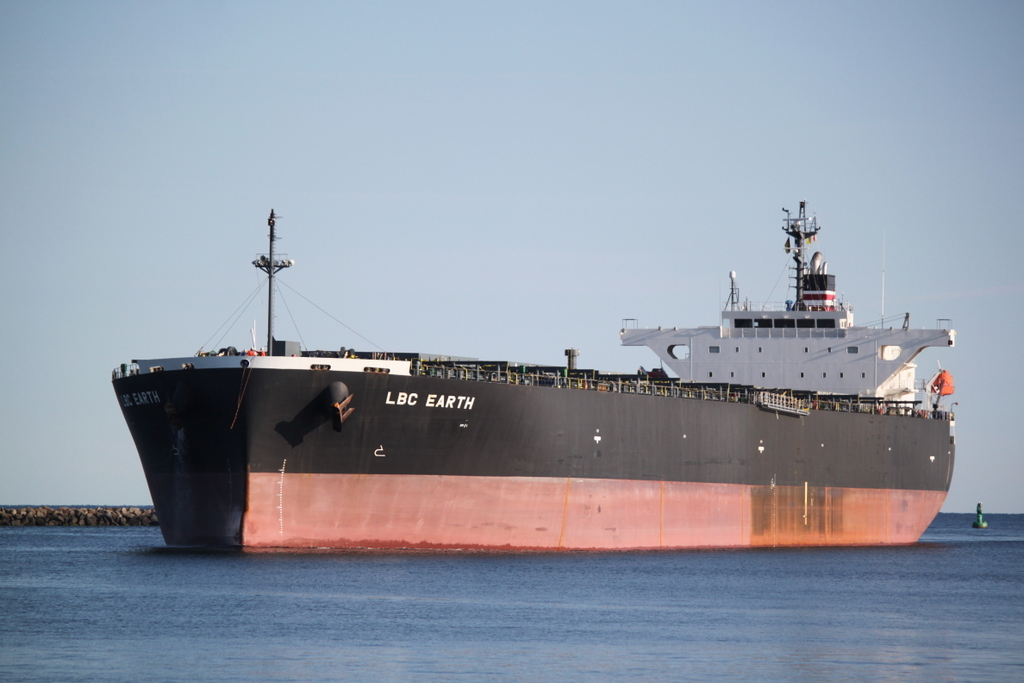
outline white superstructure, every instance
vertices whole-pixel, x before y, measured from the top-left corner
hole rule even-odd
[[[915,397],[915,359],[926,347],[955,345],[954,329],[910,329],[908,314],[898,327],[856,327],[851,307],[835,299],[835,280],[818,252],[807,267],[803,251],[815,240],[819,229],[815,218],[805,216],[805,202],[801,202],[797,218],[786,217],[783,229],[790,237],[785,245],[796,261],[796,299],[783,305],[755,305],[739,302],[734,280],[730,300],[718,326],[691,328],[621,329],[620,335],[623,346],[649,346],[679,378],[693,382],[748,385],[767,388],[884,398],[891,401],[912,401]]]

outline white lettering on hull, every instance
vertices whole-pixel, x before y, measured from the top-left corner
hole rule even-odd
[[[120,395],[122,406],[126,408],[141,405],[159,404],[161,402],[158,393],[152,390],[128,393]]]
[[[424,407],[472,410],[475,402],[475,397],[471,396],[445,395],[428,394],[424,403]],[[418,405],[419,398],[417,393],[398,392],[394,395],[389,390],[385,400],[386,405],[406,405],[413,406]]]
[[[398,392],[396,398],[392,399],[392,392],[388,391],[385,403],[391,405],[408,405],[413,406],[417,404],[418,400],[418,394],[414,393]]]

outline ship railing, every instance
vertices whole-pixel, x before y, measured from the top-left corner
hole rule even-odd
[[[583,371],[585,375],[571,374],[563,369],[530,372],[530,367],[503,364],[482,366],[416,361],[411,374],[446,379],[617,393],[726,402],[743,403],[801,415],[814,411],[857,413],[955,421],[955,415],[952,411],[923,408],[921,401],[896,401],[867,397],[806,394],[802,396],[746,386],[720,385],[705,385],[683,382],[677,379],[653,379],[643,375],[604,375],[591,371]],[[139,364],[132,362],[116,366],[111,373],[113,380],[140,374]]]
[[[806,394],[798,395],[745,386],[692,384],[670,379],[653,379],[643,376],[591,374],[587,376],[571,375],[564,369],[557,371],[531,371],[530,366],[500,366],[478,367],[422,362],[415,365],[414,374],[437,378],[565,389],[740,403],[748,404],[797,415],[806,415],[813,411],[841,412],[951,420],[955,417],[949,411],[924,410],[918,401],[893,401],[867,397]]]
[[[140,371],[138,363],[133,362],[131,363],[124,363],[114,368],[112,372],[112,380],[120,379],[129,376],[138,375]]]
[[[722,310],[727,312],[734,311],[753,312],[751,313],[767,312],[794,311],[793,307],[783,302],[761,302],[743,301],[736,308],[728,307]],[[843,311],[853,311],[853,306],[847,302],[838,300],[833,302],[830,310]],[[807,310],[816,310],[809,307]]]

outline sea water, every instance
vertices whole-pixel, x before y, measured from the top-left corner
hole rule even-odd
[[[594,553],[368,552],[199,552],[165,549],[158,528],[0,527],[0,681],[86,681],[547,680],[926,681],[1024,681],[1024,515],[986,515],[990,529],[972,530],[973,515],[941,514],[917,545],[896,547]]]

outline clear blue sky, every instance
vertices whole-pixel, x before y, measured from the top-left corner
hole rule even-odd
[[[297,261],[283,281],[382,348],[556,364],[570,345],[581,349],[581,366],[627,371],[657,363],[647,350],[617,346],[621,318],[647,325],[716,325],[730,270],[738,271],[744,297],[784,300],[782,211],[806,198],[824,228],[818,243],[860,323],[879,319],[884,235],[886,314],[910,311],[916,327],[952,318],[958,347],[924,353],[918,375],[930,375],[939,359],[956,377],[958,461],[945,511],[970,511],[980,499],[991,512],[1024,512],[1020,408],[1024,299],[1024,4],[1017,2],[482,3],[16,2],[0,1],[0,176],[4,352],[0,372],[0,504],[149,503],[143,472],[109,384],[110,369],[131,359],[192,355],[259,283],[251,259],[266,247],[266,215],[277,209],[282,250]],[[280,338],[301,338],[308,348],[371,347],[286,288],[277,320]],[[266,335],[259,299],[218,343],[246,346],[253,319]]]

